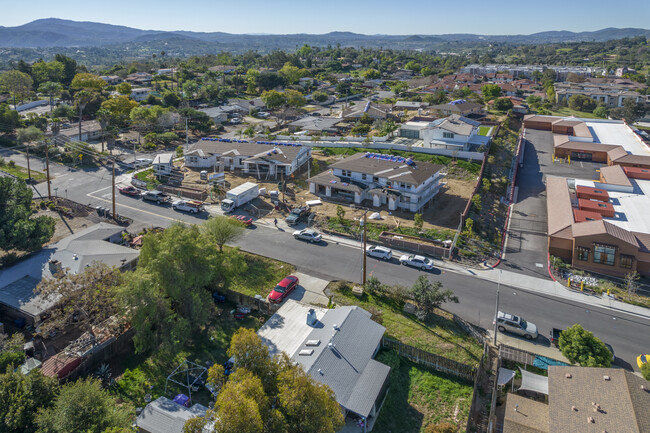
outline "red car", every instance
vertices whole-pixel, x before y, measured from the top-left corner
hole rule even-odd
[[[294,276],[289,276],[281,280],[271,292],[269,296],[269,301],[272,303],[280,303],[298,286],[299,282],[298,277]]]
[[[253,224],[253,219],[250,217],[243,215],[232,215],[231,218],[236,219],[247,227]]]
[[[140,190],[132,186],[124,186],[126,187],[119,188],[119,192],[125,195],[134,196],[140,196],[141,192]]]

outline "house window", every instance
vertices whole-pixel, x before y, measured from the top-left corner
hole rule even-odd
[[[391,186],[392,188],[392,183],[391,181],[387,181],[386,184],[386,186],[390,188]]]
[[[594,190],[593,192],[597,194],[602,194],[602,191],[600,190]]]
[[[577,255],[577,259],[583,261],[588,261],[589,258],[590,248],[582,247],[577,247],[576,250]]]
[[[600,244],[594,244],[594,263],[604,264],[610,266],[614,266],[616,248],[615,246]]]
[[[605,204],[598,204],[599,207],[603,208],[607,208],[607,205]]]
[[[403,189],[407,189],[409,188],[408,184],[401,182],[399,183],[399,187]]]
[[[454,133],[448,132],[443,132],[443,138],[453,139],[454,137]]]
[[[373,177],[373,181],[374,183],[378,183],[379,182],[379,178],[377,177]]]
[[[361,178],[362,180],[366,180],[366,174],[361,174]]]
[[[402,196],[402,202],[405,203],[410,203],[411,200],[409,196]]]
[[[621,255],[620,258],[620,267],[626,269],[632,269],[632,265],[633,263],[634,257],[629,255]]]
[[[341,175],[345,177],[351,177],[351,171],[349,170],[342,170],[342,171]]]

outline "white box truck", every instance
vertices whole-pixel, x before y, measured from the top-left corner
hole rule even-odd
[[[221,209],[227,213],[232,211],[237,208],[259,196],[259,185],[251,182],[247,182],[231,190],[226,193],[226,198],[221,201]]]

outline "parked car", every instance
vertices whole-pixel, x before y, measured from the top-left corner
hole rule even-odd
[[[305,206],[301,207],[293,208],[285,220],[288,225],[294,225],[296,224],[309,215],[309,206]]]
[[[137,168],[145,167],[151,164],[152,164],[152,159],[146,158],[138,158],[132,163],[132,167]]]
[[[270,117],[270,113],[266,112],[258,112],[258,117],[266,119]]]
[[[141,190],[138,189],[133,186],[126,186],[118,189],[120,193],[125,195],[139,197],[141,194]]]
[[[253,222],[253,218],[243,215],[231,215],[230,218],[235,219],[242,223],[243,224],[247,227],[251,226]]]
[[[308,241],[312,243],[320,242],[322,239],[322,235],[316,231],[312,229],[302,229],[304,230],[294,231],[293,235],[295,239]]]
[[[433,262],[429,259],[423,256],[419,255],[402,255],[399,260],[401,264],[410,266],[415,267],[420,269],[429,270],[433,269]]]
[[[233,125],[239,124],[241,123],[241,119],[237,118],[234,118],[230,120],[229,123]]]
[[[527,339],[536,339],[538,336],[538,331],[535,325],[526,321],[520,317],[499,311],[497,315],[497,329],[501,332],[508,331],[523,336]]]
[[[366,250],[367,255],[373,257],[387,261],[392,258],[392,251],[388,248],[380,246],[369,246]]]
[[[270,303],[280,303],[299,285],[299,279],[295,276],[291,275],[281,280],[270,293],[268,298]]]
[[[154,190],[152,191],[147,191],[141,194],[142,199],[146,201],[150,201],[154,202],[158,204],[166,203],[172,200],[171,198],[161,191]]]
[[[639,368],[642,368],[644,364],[650,362],[650,354],[640,354],[637,358],[637,364]]]
[[[179,210],[187,212],[194,214],[205,211],[205,208],[202,202],[193,200],[185,200],[181,199],[173,202],[171,207],[175,210]]]

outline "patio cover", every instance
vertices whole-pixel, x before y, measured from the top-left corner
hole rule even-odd
[[[515,371],[505,368],[501,367],[500,369],[499,367],[498,378],[498,386],[503,386],[505,385],[513,379],[515,375]]]
[[[520,368],[520,371],[522,375],[522,383],[518,390],[528,390],[548,395],[548,377],[539,375],[532,373]]]

